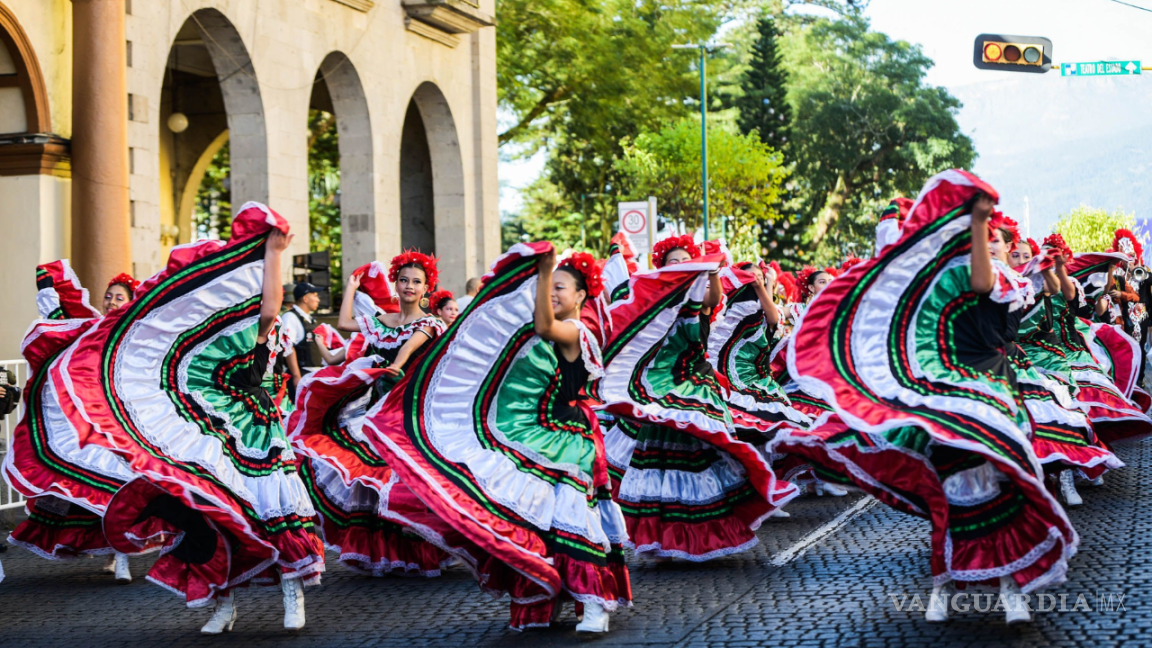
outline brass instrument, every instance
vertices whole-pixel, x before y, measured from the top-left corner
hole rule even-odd
[[[1133,282],[1139,284],[1147,280],[1152,273],[1147,266],[1137,266],[1132,270],[1131,277]]]

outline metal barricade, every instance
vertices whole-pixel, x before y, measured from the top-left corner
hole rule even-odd
[[[20,402],[15,410],[3,418],[0,428],[0,456],[7,460],[7,454],[11,446],[13,434],[24,412],[23,394]],[[0,510],[24,507],[26,500],[22,495],[5,482],[0,484]],[[22,359],[0,361],[0,369],[5,369],[11,371],[15,378],[15,385],[23,390],[28,378],[27,362]]]

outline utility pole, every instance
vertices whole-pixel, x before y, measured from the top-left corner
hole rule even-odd
[[[702,195],[703,234],[705,241],[709,239],[708,195],[709,191],[707,164],[707,125],[706,64],[706,56],[709,50],[718,49],[729,46],[725,43],[716,43],[712,44],[692,44],[672,45],[672,49],[699,49],[700,101],[701,129]]]

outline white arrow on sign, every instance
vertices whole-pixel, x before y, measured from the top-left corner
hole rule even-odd
[[[1125,69],[1127,70],[1129,74],[1133,74],[1137,68],[1136,67],[1134,63],[1130,61],[1127,65]]]

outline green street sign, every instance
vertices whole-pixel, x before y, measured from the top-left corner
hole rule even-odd
[[[1141,75],[1141,61],[1112,61],[1069,63],[1065,63],[1060,66],[1062,76],[1118,76]]]

